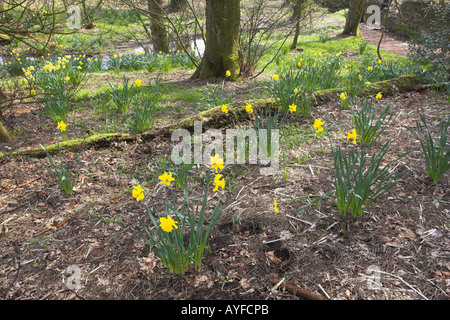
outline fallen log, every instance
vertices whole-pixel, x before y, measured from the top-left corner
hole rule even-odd
[[[173,124],[160,128],[156,128],[137,135],[133,135],[122,133],[100,134],[96,134],[83,139],[78,139],[60,142],[60,150],[76,152],[94,146],[97,148],[106,148],[113,142],[147,140],[151,140],[158,136],[170,136],[176,129],[186,129],[192,132],[194,128],[195,121],[202,121],[202,129],[223,128],[234,122],[242,121],[248,117],[247,113],[245,109],[247,103],[252,105],[254,112],[257,112],[263,109],[279,110],[279,106],[274,98],[264,98],[235,103],[228,105],[229,113],[223,113],[220,106],[199,113],[185,118]],[[367,85],[360,91],[360,96],[374,96],[381,91],[384,97],[395,93],[419,90],[424,85],[420,85],[418,77],[414,75],[405,75],[398,78],[377,82]],[[316,91],[313,95],[315,105],[336,99],[343,90],[342,88]],[[41,147],[31,149],[5,153],[0,153],[0,157],[23,156],[34,157],[38,158],[47,156],[45,152]],[[58,152],[58,144],[53,144],[46,147],[47,151],[51,154]]]

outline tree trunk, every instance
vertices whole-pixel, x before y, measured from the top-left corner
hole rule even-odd
[[[232,73],[228,80],[237,80],[240,76],[239,58],[240,54],[240,0],[206,0],[206,40],[204,56],[200,64],[194,73],[192,78],[206,79],[216,77],[224,77],[228,70]]]
[[[148,0],[148,11],[150,12],[151,28],[151,32],[152,42],[154,47],[154,51],[157,52],[169,53],[168,37],[167,32],[164,25],[164,12],[162,6],[162,0]]]
[[[296,0],[296,2],[294,5],[294,11],[293,9],[295,16],[295,29],[294,38],[292,44],[290,48],[291,50],[295,50],[297,46],[298,39],[300,31],[300,24],[302,17],[304,6],[304,5],[307,0]]]
[[[345,27],[344,26],[343,34],[348,34],[352,35],[361,36],[361,34],[359,28],[359,24],[360,24],[364,9],[365,0],[350,0],[349,7],[349,9],[347,13]]]

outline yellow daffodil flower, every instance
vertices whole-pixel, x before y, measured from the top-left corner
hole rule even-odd
[[[273,81],[274,79],[275,81],[279,79],[279,75],[275,74],[273,77]]]
[[[220,174],[216,174],[214,181],[214,186],[216,187],[212,190],[215,192],[218,191],[218,190],[220,186],[223,190],[225,186],[225,179],[221,179],[222,175]]]
[[[228,109],[226,105],[222,105],[221,107],[221,111],[225,113],[228,113]]]
[[[63,121],[59,121],[61,122],[58,122],[57,129],[59,129],[61,132],[66,131],[66,125]]]
[[[221,159],[219,154],[215,154],[215,156],[214,157],[210,157],[211,167],[211,168],[215,169],[215,170],[217,174],[218,169],[223,169],[224,167],[223,163],[224,163],[223,159],[222,158]]]
[[[160,181],[161,180],[160,184],[167,184],[165,185],[170,186],[170,181],[174,181],[175,180],[172,176],[172,174],[170,171],[168,175],[167,172],[164,172],[163,175],[159,176]]]
[[[253,113],[253,109],[251,105],[249,104],[247,104],[246,107],[246,112],[251,113]]]
[[[344,100],[346,99],[346,95],[343,91],[340,95],[340,97],[343,101]]]
[[[314,121],[313,127],[317,132],[318,133],[322,132],[323,131],[323,127],[322,127],[324,123],[321,119],[320,117],[319,119],[315,119],[315,123]]]
[[[382,98],[382,95],[380,91],[376,96],[375,98],[378,100]]]
[[[135,80],[135,84],[138,86],[140,86],[142,82],[140,81],[142,80],[139,79]]]
[[[274,205],[274,209],[275,213],[278,213],[279,211],[277,206],[277,202],[275,198],[273,204]]]
[[[230,70],[227,70],[226,73],[226,77],[230,77],[231,75],[231,74]]]
[[[168,233],[169,233],[174,229],[172,228],[178,229],[177,225],[177,222],[173,220],[170,216],[167,216],[167,218],[163,217],[160,218],[160,226],[162,230]]]
[[[289,105],[289,111],[292,113],[296,111],[297,109],[297,105],[293,104]]]
[[[140,201],[140,200],[144,199],[144,195],[142,187],[139,184],[138,186],[134,186],[132,191],[132,195],[135,199],[136,197],[136,201]]]
[[[353,139],[353,144],[356,144],[356,140],[357,136],[355,128],[354,130],[353,128],[352,133],[348,132],[347,142],[348,141],[351,139]]]

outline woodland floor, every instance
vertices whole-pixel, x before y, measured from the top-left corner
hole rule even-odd
[[[106,149],[89,149],[81,156],[85,163],[74,165],[89,170],[79,174],[74,195],[68,196],[53,182],[40,163],[24,158],[0,158],[1,173],[0,214],[0,293],[7,299],[251,299],[300,299],[284,289],[272,290],[271,280],[280,281],[335,299],[448,299],[450,278],[449,242],[449,174],[436,186],[427,178],[419,143],[403,126],[413,127],[422,110],[435,126],[438,119],[449,114],[448,106],[442,98],[436,101],[432,92],[413,92],[384,98],[382,104],[392,104],[395,116],[378,145],[391,138],[390,159],[411,150],[401,167],[416,172],[373,204],[364,217],[353,220],[341,219],[333,202],[327,199],[308,209],[296,211],[304,202],[289,201],[296,197],[332,190],[331,154],[328,139],[311,139],[288,151],[290,156],[310,157],[306,162],[286,165],[287,178],[260,175],[257,166],[237,165],[224,169],[230,188],[225,194],[228,198],[222,216],[211,235],[209,251],[205,253],[202,269],[182,276],[172,275],[152,254],[139,236],[143,231],[136,219],[142,219],[149,227],[150,223],[144,206],[151,207],[151,200],[161,209],[167,190],[158,184],[155,168],[163,155],[170,155],[170,140],[162,138],[130,144],[117,142]],[[342,128],[339,123],[349,121],[349,110],[342,110],[339,102],[333,101],[316,107],[311,116],[298,122],[300,126],[310,126],[314,118],[321,116],[330,131],[337,132]],[[82,288],[76,292],[67,290],[67,267],[75,265],[81,269]],[[146,198],[138,203],[131,196],[131,186],[144,181],[152,181],[145,185]],[[367,282],[370,265],[380,269],[380,287],[374,290]],[[190,193],[195,199],[201,196],[201,184],[197,181],[190,186]],[[208,169],[203,166],[194,169],[193,178]],[[273,210],[273,198],[277,199],[280,211],[276,215]],[[212,207],[217,200],[217,194],[209,199]],[[66,153],[67,160],[76,155]]]
[[[168,138],[160,137],[150,141],[113,143],[108,149],[88,149],[81,156],[85,162],[73,164],[89,172],[80,172],[73,196],[67,196],[53,181],[40,162],[20,157],[0,159],[0,298],[33,300],[98,299],[198,299],[202,300],[255,299],[293,300],[302,298],[282,288],[274,289],[271,279],[296,286],[334,300],[353,299],[415,299],[448,300],[450,293],[450,224],[449,174],[445,175],[439,184],[435,185],[428,179],[419,142],[404,126],[412,127],[423,111],[435,129],[439,119],[450,115],[446,98],[437,98],[431,91],[402,93],[382,98],[383,105],[391,104],[395,115],[376,148],[388,139],[392,139],[389,155],[390,160],[408,151],[412,152],[399,164],[401,169],[416,170],[413,174],[375,202],[364,216],[354,220],[341,218],[334,203],[327,198],[309,209],[295,211],[306,202],[289,201],[300,196],[329,192],[333,187],[332,157],[328,139],[309,139],[288,152],[291,159],[296,156],[310,159],[303,163],[286,163],[287,177],[260,176],[257,166],[237,165],[224,168],[229,183],[223,214],[214,229],[200,270],[180,276],[170,274],[143,243],[139,235],[143,231],[137,219],[151,226],[144,206],[151,207],[152,200],[159,209],[163,204],[167,190],[158,184],[155,170],[164,156],[170,156],[171,146]],[[56,140],[55,133],[38,119],[38,106],[25,106],[7,120],[12,124],[29,123],[26,133],[17,131],[17,141],[0,150],[4,152],[51,143]],[[338,101],[332,101],[315,107],[310,117],[297,120],[300,126],[308,128],[318,116],[325,121],[327,128],[345,142],[346,128],[342,129],[341,122],[349,123],[349,111],[342,109]],[[68,267],[74,265],[81,269],[81,290],[67,290]],[[195,198],[201,197],[202,189],[197,177],[208,169],[201,165],[194,170],[190,193]],[[146,197],[141,203],[131,197],[131,187],[143,181],[149,182],[144,186]],[[206,84],[189,82],[189,72],[173,73],[174,81],[184,81],[193,86]],[[379,268],[376,289],[368,281],[373,267]],[[250,83],[243,82],[234,89],[249,92],[254,89]],[[280,213],[274,213],[272,204],[276,197]],[[217,202],[217,194],[210,197],[211,207]],[[84,115],[88,128],[91,109]],[[72,139],[84,132],[71,131]],[[63,153],[67,159],[74,157],[74,153]],[[189,109],[184,111],[187,116],[195,111]],[[396,42],[396,50],[402,47]]]

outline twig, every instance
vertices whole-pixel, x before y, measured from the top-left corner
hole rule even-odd
[[[293,294],[297,295],[310,300],[327,300],[326,298],[319,294],[303,289],[300,288],[294,285],[283,283],[279,284],[279,281],[275,280],[276,279],[272,279],[270,280],[271,284],[281,286]]]
[[[318,284],[319,287],[326,296],[328,300],[329,298],[330,300],[330,297],[320,284]]]

